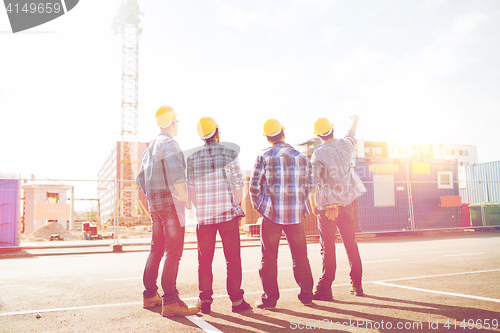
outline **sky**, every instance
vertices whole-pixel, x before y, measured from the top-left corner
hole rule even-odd
[[[196,133],[196,122],[203,116],[213,117],[219,125],[222,141],[234,142],[241,147],[240,160],[243,169],[251,169],[258,153],[268,146],[262,127],[267,119],[276,118],[284,125],[287,143],[295,144],[314,137],[313,124],[318,117],[326,117],[333,121],[336,135],[343,135],[350,125],[349,116],[356,113],[361,118],[355,137],[369,141],[397,141],[417,143],[442,143],[476,145],[479,163],[500,160],[496,137],[500,122],[500,0],[451,1],[433,0],[411,1],[260,0],[182,1],[139,0],[142,31],[139,44],[139,141],[152,141],[159,132],[154,115],[159,106],[171,105],[179,115],[180,128],[177,140],[185,151],[202,143]],[[111,23],[121,0],[81,0],[75,8],[55,20],[23,32],[12,34],[6,11],[0,6],[0,173],[12,173],[28,178],[33,174],[36,178],[93,180],[116,141],[120,141],[121,121],[121,37],[113,34]]]

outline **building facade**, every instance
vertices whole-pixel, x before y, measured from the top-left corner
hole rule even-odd
[[[366,141],[362,139],[358,139],[355,143],[355,147],[352,159],[353,166],[357,158],[383,158],[404,159],[408,158],[415,159],[430,159],[453,160],[457,160],[457,165],[461,167],[478,164],[477,147],[470,145],[446,144],[427,144],[392,142]],[[314,150],[314,148],[321,142],[318,138],[314,138],[298,144],[295,146],[309,157]]]
[[[354,157],[365,158],[375,157],[386,158],[403,158],[428,159],[457,160],[457,166],[466,166],[478,163],[477,147],[470,145],[446,144],[420,144],[412,143],[390,142],[375,142],[371,141],[357,140],[355,155]]]
[[[105,222],[113,219],[117,203],[120,199],[117,194],[116,182],[121,178],[120,169],[120,158],[121,142],[117,141],[106,157],[97,175],[98,182],[97,183],[97,191],[100,202],[101,220]],[[143,142],[138,142],[138,155],[137,159],[139,168],[142,160],[142,155],[149,145],[149,143]],[[146,198],[142,191],[139,188],[138,195],[140,200],[145,208],[148,209],[148,206]]]

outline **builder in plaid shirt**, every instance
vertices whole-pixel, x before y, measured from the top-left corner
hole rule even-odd
[[[161,132],[143,154],[142,163],[137,182],[146,195],[152,218],[152,238],[150,252],[144,270],[143,281],[145,288],[143,295],[143,308],[150,308],[162,305],[162,315],[166,317],[178,315],[184,316],[196,314],[199,310],[197,306],[188,307],[179,297],[176,282],[179,264],[183,252],[185,223],[185,206],[188,200],[185,184],[185,169],[184,156],[178,144],[173,137],[177,136],[178,126],[177,114],[170,106],[162,106],[156,113],[156,119]],[[165,260],[161,277],[161,285],[164,293],[161,299],[158,293],[157,279],[160,262],[165,254]]]
[[[199,279],[199,301],[198,306],[203,313],[210,313],[213,293],[212,284],[213,280],[212,265],[215,248],[217,231],[219,232],[222,242],[227,268],[227,277],[226,284],[227,292],[232,303],[232,312],[239,312],[252,308],[243,298],[244,292],[241,288],[242,278],[242,269],[240,251],[239,221],[245,215],[240,205],[243,191],[243,180],[237,155],[235,151],[219,143],[219,129],[213,118],[203,117],[197,124],[199,136],[205,141],[205,145],[187,158],[187,175],[189,196],[195,207],[198,224],[196,230],[198,247]]]
[[[279,295],[279,291],[277,279],[277,261],[279,241],[284,230],[292,254],[294,278],[300,287],[298,298],[304,305],[312,305],[313,287],[313,278],[307,254],[307,247],[304,229],[301,222],[303,217],[308,214],[306,202],[312,187],[311,166],[307,157],[285,142],[284,129],[276,119],[270,119],[264,125],[264,134],[272,146],[264,151],[257,157],[250,183],[250,192],[253,205],[263,218],[261,229],[261,242],[262,258],[259,273],[264,292],[260,300],[256,301],[256,307],[263,309],[275,308]]]

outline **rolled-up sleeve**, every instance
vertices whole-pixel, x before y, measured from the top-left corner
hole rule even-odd
[[[259,156],[256,161],[253,169],[252,176],[250,181],[249,190],[251,197],[252,204],[256,208],[258,205],[258,201],[261,196],[262,192],[262,188],[261,183],[265,173],[262,157],[263,156]]]
[[[187,159],[187,186],[190,188],[195,188],[195,183],[194,178],[195,180],[194,171],[194,166],[193,164],[194,162],[191,156]]]
[[[316,159],[311,163],[312,167],[312,181],[314,185],[315,186],[319,186],[320,183],[323,175],[324,175],[325,171],[325,169],[322,163]]]
[[[232,160],[230,164],[231,166],[231,173],[232,183],[234,187],[234,189],[240,189],[244,187],[243,177],[242,175],[238,157],[236,155],[233,160]]]
[[[308,196],[311,191],[314,184],[313,182],[312,173],[312,165],[309,160],[307,163],[306,172],[306,189],[307,193],[306,197]]]
[[[177,144],[169,146],[165,148],[165,162],[168,168],[171,179],[174,184],[179,183],[185,183],[186,181],[185,173],[186,167],[183,153],[182,152]]]

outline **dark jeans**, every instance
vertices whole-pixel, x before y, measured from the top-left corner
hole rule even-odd
[[[291,251],[293,265],[293,272],[295,280],[300,288],[298,296],[299,300],[304,303],[308,303],[312,301],[312,291],[314,282],[307,254],[307,246],[304,229],[302,223],[298,224],[284,225],[278,224],[264,217],[261,227],[261,244],[262,258],[259,273],[264,292],[262,296],[262,302],[266,305],[271,306],[275,306],[279,297],[279,291],[277,279],[278,275],[277,264],[279,243],[283,230],[285,234]]]
[[[145,288],[143,295],[144,298],[149,298],[155,296],[158,289],[157,282],[159,265],[165,253],[165,259],[161,279],[161,285],[164,293],[162,297],[164,305],[175,303],[179,300],[178,291],[176,287],[176,280],[178,272],[179,263],[183,252],[185,227],[180,227],[179,218],[173,205],[167,209],[157,212],[152,212],[152,239],[150,252],[144,270],[143,281]]]
[[[226,260],[226,270],[227,272],[226,285],[227,292],[232,302],[242,300],[244,292],[241,288],[242,278],[242,272],[240,248],[239,218],[235,218],[229,221],[221,223],[209,225],[198,225],[196,230],[198,246],[198,260],[199,292],[199,299],[212,301],[213,290],[212,287],[213,280],[212,265],[215,248],[217,231],[219,232],[222,242],[224,255]]]
[[[335,221],[330,220],[325,216],[326,210],[318,210],[317,218],[320,237],[321,253],[323,265],[322,275],[318,282],[317,289],[319,291],[325,290],[327,292],[331,292],[331,285],[335,278],[336,268],[336,249],[335,245],[336,233],[336,229],[338,228],[342,241],[346,250],[349,262],[351,268],[350,273],[351,282],[355,284],[361,283],[362,275],[362,265],[357,244],[355,239],[355,235],[353,217],[353,205],[351,204],[345,207],[343,206],[339,207],[339,214]]]

